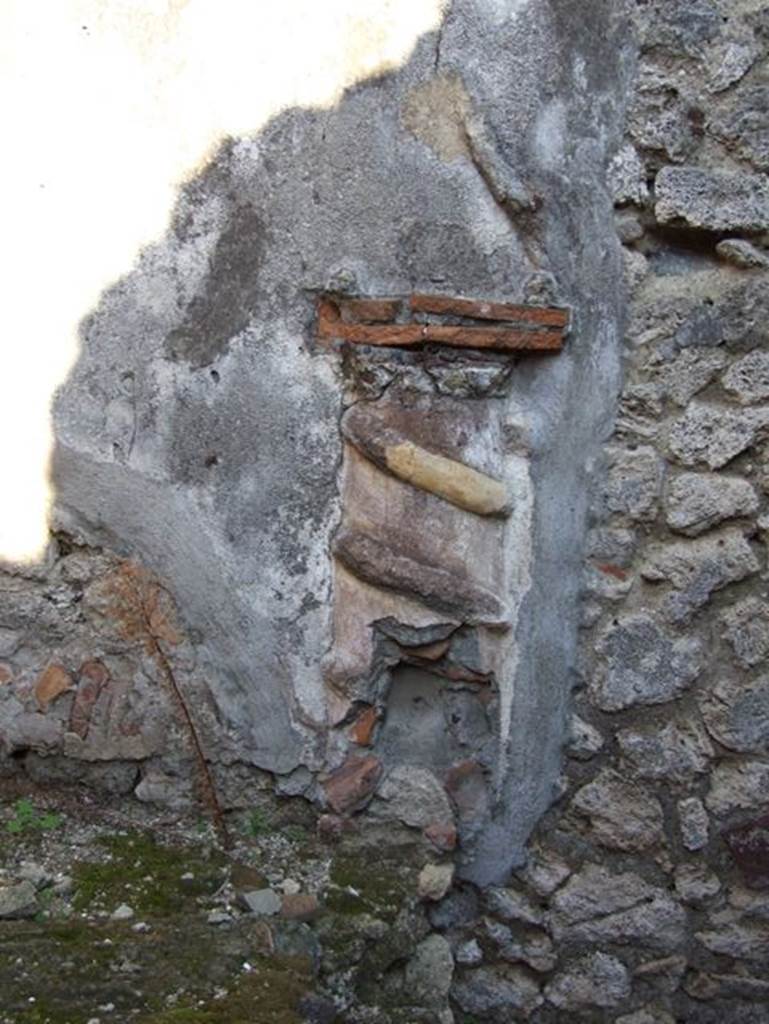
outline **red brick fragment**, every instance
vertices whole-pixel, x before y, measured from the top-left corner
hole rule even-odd
[[[436,849],[442,852],[449,852],[455,849],[457,842],[457,835],[456,828],[449,824],[433,823],[423,828],[423,833]]]
[[[618,566],[610,563],[598,563],[597,568],[604,574],[612,576],[620,581],[624,581],[627,577],[627,572]]]
[[[408,347],[431,343],[443,344],[451,347],[474,348],[504,351],[559,351],[563,344],[563,328],[500,325],[492,327],[407,323],[379,323],[375,324],[347,323],[342,320],[337,304],[332,299],[322,298],[318,304],[318,338],[328,340],[339,340],[375,346]]]
[[[392,324],[372,325],[346,324],[339,321],[330,323],[319,323],[319,337],[329,339],[335,339],[372,346],[411,347],[433,342],[451,347],[485,349],[503,351],[560,351],[563,343],[562,335],[559,331],[527,329],[508,327],[490,328],[447,325]]]
[[[71,710],[69,729],[83,739],[87,738],[93,708],[103,688],[110,679],[110,674],[107,668],[100,661],[93,659],[85,662],[81,665],[79,672],[79,680],[74,702]]]
[[[352,739],[357,745],[367,747],[372,745],[374,730],[380,716],[379,709],[374,706],[365,709],[356,719],[350,728],[349,733]]]
[[[362,808],[370,800],[382,774],[382,765],[378,758],[371,756],[363,757],[351,756],[322,783],[329,805],[339,814],[351,813]]]
[[[402,306],[402,299],[375,299],[357,298],[355,299],[339,299],[338,307],[342,320],[347,323],[382,323],[393,322],[398,315]]]
[[[63,666],[52,662],[39,676],[35,686],[35,695],[40,710],[44,712],[48,709],[49,704],[63,693],[73,689],[73,682],[71,676]]]
[[[408,299],[412,311],[442,315],[451,315],[477,319],[523,323],[531,323],[544,326],[567,327],[569,320],[569,310],[552,307],[544,307],[505,303],[482,300],[475,300],[436,295],[414,294]]]

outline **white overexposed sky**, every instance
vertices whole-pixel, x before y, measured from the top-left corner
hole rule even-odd
[[[347,86],[371,74],[393,68],[407,59],[419,35],[439,27],[444,0],[1,0],[0,5],[0,93],[4,97],[5,153],[0,170],[2,204],[3,360],[0,376],[0,558],[16,561],[34,559],[46,542],[51,398],[76,358],[77,328],[105,288],[130,269],[141,247],[164,233],[179,183],[199,169],[223,136],[253,134],[286,106],[331,106]]]

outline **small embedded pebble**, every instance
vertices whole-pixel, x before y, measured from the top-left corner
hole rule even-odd
[[[126,904],[122,904],[116,908],[110,916],[111,920],[116,921],[125,921],[134,917],[134,910]]]
[[[418,880],[418,894],[421,899],[436,901],[442,899],[452,884],[454,873],[454,866],[450,864],[426,864],[420,873]]]

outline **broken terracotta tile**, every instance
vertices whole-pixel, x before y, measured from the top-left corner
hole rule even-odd
[[[541,351],[558,352],[562,347],[563,339],[560,331],[502,327],[488,328],[456,325],[408,324],[386,324],[369,325],[347,324],[337,321],[331,324],[324,322],[319,323],[319,337],[326,339],[332,339],[373,346],[412,347],[430,343],[441,344],[453,347],[483,349],[514,352]]]
[[[56,663],[51,663],[40,675],[36,683],[34,693],[40,710],[45,712],[51,702],[63,693],[73,689],[73,680],[64,667]]]
[[[78,687],[70,714],[69,731],[77,735],[84,740],[88,734],[93,708],[103,688],[110,679],[110,674],[107,668],[100,661],[93,659],[85,662],[80,666]]]
[[[410,297],[409,304],[414,312],[459,316],[475,319],[539,324],[543,326],[566,327],[569,322],[569,310],[552,307],[531,306],[482,300],[475,300],[436,295],[416,294]]]
[[[428,565],[400,551],[395,550],[373,536],[352,528],[343,528],[337,535],[334,545],[334,554],[349,571],[366,582],[405,594],[440,612],[460,616],[464,622],[501,626],[506,624],[507,618],[505,607],[497,597],[465,575],[445,568]]]
[[[352,740],[359,746],[371,746],[373,741],[373,736],[375,728],[380,716],[379,708],[372,706],[365,709],[356,719],[350,728],[349,733]]]
[[[319,300],[317,331],[318,337],[323,340],[338,340],[374,346],[408,347],[431,343],[463,348],[472,348],[514,352],[525,351],[556,352],[563,346],[563,329],[532,324],[523,326],[503,325],[488,327],[442,324],[392,323],[361,324],[343,322],[337,302],[325,297]]]
[[[362,757],[350,756],[341,767],[334,772],[322,783],[329,805],[339,814],[348,814],[360,809],[370,800],[382,774],[382,765],[378,758],[372,756]]]
[[[345,298],[338,300],[337,304],[342,320],[347,323],[384,323],[394,321],[398,315],[403,304],[401,299],[384,298],[380,299],[354,298]]]

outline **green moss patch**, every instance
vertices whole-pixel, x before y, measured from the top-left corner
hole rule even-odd
[[[203,849],[191,847],[168,847],[154,841],[153,837],[140,833],[106,837],[99,840],[107,859],[92,862],[81,862],[75,865],[73,874],[77,888],[73,903],[76,910],[113,909],[122,903],[128,904],[140,916],[166,916],[182,912],[200,896],[210,895],[222,884],[225,874],[224,856],[214,852],[207,856]]]
[[[351,915],[367,914],[385,921],[392,921],[406,902],[413,896],[416,887],[409,871],[401,867],[386,862],[372,863],[370,859],[357,854],[339,854],[333,860],[330,871],[330,885],[325,897],[326,906],[332,912]]]
[[[299,1002],[313,984],[308,962],[300,958],[261,959],[255,963],[251,972],[243,976],[225,997],[208,1001],[202,1006],[176,1007],[139,1018],[139,1024],[300,1024],[301,1018],[297,1011]]]

